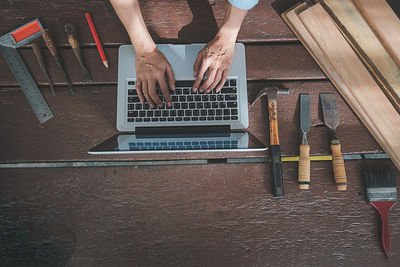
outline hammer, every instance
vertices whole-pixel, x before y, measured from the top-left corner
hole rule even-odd
[[[278,129],[277,102],[276,100],[277,94],[289,94],[289,89],[284,87],[284,86],[280,84],[278,85],[268,86],[263,88],[259,90],[255,97],[249,96],[251,106],[260,98],[265,95],[267,95],[268,103],[269,122],[270,140],[270,149],[272,165],[272,173],[274,186],[273,191],[274,198],[283,198],[284,196],[283,184],[282,171],[282,165]]]

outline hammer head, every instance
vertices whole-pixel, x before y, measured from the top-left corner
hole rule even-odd
[[[260,98],[265,95],[267,95],[268,100],[272,100],[276,99],[277,94],[281,94],[288,95],[290,91],[290,89],[283,86],[284,85],[279,84],[277,85],[273,85],[264,87],[258,90],[253,94],[252,93],[249,97],[250,104],[252,105]]]

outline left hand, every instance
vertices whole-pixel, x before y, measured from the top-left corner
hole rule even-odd
[[[193,86],[193,91],[196,92],[198,88],[199,91],[208,93],[216,88],[217,93],[222,88],[227,78],[229,70],[233,60],[234,54],[235,40],[217,35],[214,39],[207,44],[198,54],[193,67],[194,71],[193,75],[196,79]],[[208,70],[207,78],[200,87],[200,84]]]

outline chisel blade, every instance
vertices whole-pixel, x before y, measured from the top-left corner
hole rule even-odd
[[[300,94],[300,128],[305,135],[310,129],[310,98],[308,94]]]
[[[339,120],[337,107],[336,102],[336,96],[333,94],[320,94],[320,98],[323,114],[324,124],[334,132],[339,124]]]

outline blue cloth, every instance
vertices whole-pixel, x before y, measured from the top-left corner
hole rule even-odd
[[[230,3],[234,6],[241,9],[247,10],[253,8],[258,2],[258,0],[229,0]]]

